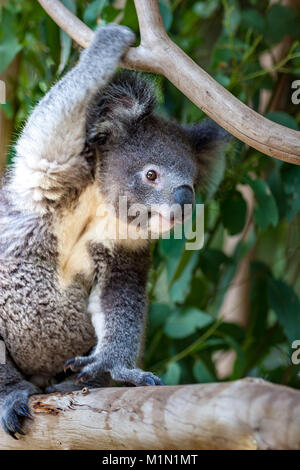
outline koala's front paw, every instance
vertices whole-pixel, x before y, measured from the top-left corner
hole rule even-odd
[[[135,42],[136,38],[135,34],[129,27],[112,23],[105,26],[99,28],[96,32],[96,36],[98,40],[102,38],[109,39],[112,41],[121,41],[129,45],[131,45]]]
[[[136,386],[149,386],[164,385],[160,378],[150,372],[146,372],[139,369],[129,369],[125,367],[116,367],[111,371],[111,375],[114,381],[125,382],[130,383]]]
[[[25,434],[21,427],[24,419],[26,418],[33,419],[28,405],[28,395],[22,391],[14,391],[9,394],[5,400],[2,406],[1,423],[5,431],[15,439],[18,439],[15,434],[25,435]]]
[[[103,57],[104,54],[110,55],[112,54],[117,56],[124,53],[128,47],[134,44],[136,38],[134,33],[127,27],[114,24],[109,24],[105,26],[98,28],[95,33],[93,40],[86,53],[91,54],[97,53]]]
[[[100,355],[95,354],[87,357],[78,357],[68,360],[65,365],[65,370],[70,369],[75,372],[80,371],[76,379],[81,382],[87,382],[93,379],[105,371],[110,373],[113,380],[120,382],[130,383],[137,386],[146,386],[163,385],[161,380],[151,372],[145,372],[136,368],[132,369],[122,366],[108,366],[103,360]]]

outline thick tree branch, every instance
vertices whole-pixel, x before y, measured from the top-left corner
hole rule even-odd
[[[0,449],[7,449],[190,449],[300,449],[300,392],[286,387],[271,384],[260,379],[245,379],[235,382],[167,387],[115,388],[92,390],[87,394],[80,392],[63,395],[58,394],[35,396],[30,399],[34,415],[33,421],[27,421],[25,428],[27,434],[16,441],[0,430]]]
[[[268,120],[245,105],[219,84],[187,56],[167,35],[163,25],[157,0],[135,0],[135,4],[139,21],[141,36],[141,46],[129,50],[121,65],[126,68],[154,72],[165,76],[193,102],[208,115],[235,136],[256,149],[266,154],[281,160],[300,165],[300,132],[285,127]],[[83,47],[87,47],[92,38],[93,32],[77,18],[57,0],[39,0],[39,2],[52,18],[77,42]]]

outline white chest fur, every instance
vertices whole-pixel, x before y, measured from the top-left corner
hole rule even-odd
[[[107,248],[112,249],[114,242],[114,236],[110,232],[110,228],[116,223],[114,214],[105,209],[105,203],[96,184],[87,187],[81,194],[77,203],[74,208],[66,210],[55,220],[54,229],[58,244],[58,270],[59,280],[62,287],[66,287],[71,284],[76,274],[83,274],[89,278],[93,276],[94,270],[94,264],[92,258],[89,253],[88,248],[91,242],[101,243]]]

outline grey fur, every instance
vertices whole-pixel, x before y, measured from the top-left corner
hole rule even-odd
[[[149,243],[101,243],[96,240],[87,242],[87,261],[91,261],[92,271],[87,273],[79,268],[67,286],[61,285],[60,262],[62,249],[56,229],[68,213],[75,213],[86,190],[96,185],[106,202],[112,202],[118,212],[118,196],[127,195],[130,201],[145,204],[172,204],[176,188],[184,185],[192,188],[207,167],[203,162],[204,149],[217,138],[210,124],[208,138],[204,127],[196,134],[174,123],[163,120],[153,114],[155,98],[150,86],[135,75],[119,75],[113,79],[113,74],[121,57],[134,40],[133,33],[126,27],[110,25],[98,30],[90,47],[82,53],[79,63],[49,91],[32,113],[17,144],[15,162],[0,190],[0,334],[7,348],[8,362],[0,367],[0,401],[2,405],[1,417],[3,428],[14,437],[16,433],[22,433],[21,420],[29,416],[28,397],[40,391],[37,385],[45,391],[68,391],[78,388],[71,377],[63,384],[51,384],[52,378],[63,371],[64,365],[79,373],[79,380],[90,386],[102,384],[111,376],[114,380],[137,385],[156,385],[162,382],[155,376],[136,367],[141,351],[147,303],[146,284],[150,264]],[[162,174],[162,188],[158,190],[142,179],[146,165],[157,167]],[[88,219],[78,237],[82,237],[89,227]]]

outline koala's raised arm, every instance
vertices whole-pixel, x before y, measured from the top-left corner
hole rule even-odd
[[[51,204],[58,201],[70,187],[74,188],[82,186],[89,172],[88,162],[81,155],[84,147],[86,131],[86,112],[89,102],[96,93],[109,82],[118,64],[120,59],[134,39],[134,34],[126,27],[114,25],[109,25],[96,31],[94,38],[89,48],[82,52],[78,64],[55,85],[51,89],[34,110],[28,121],[16,146],[16,156],[12,173],[11,188],[17,205],[23,209],[41,213],[46,211]]]

